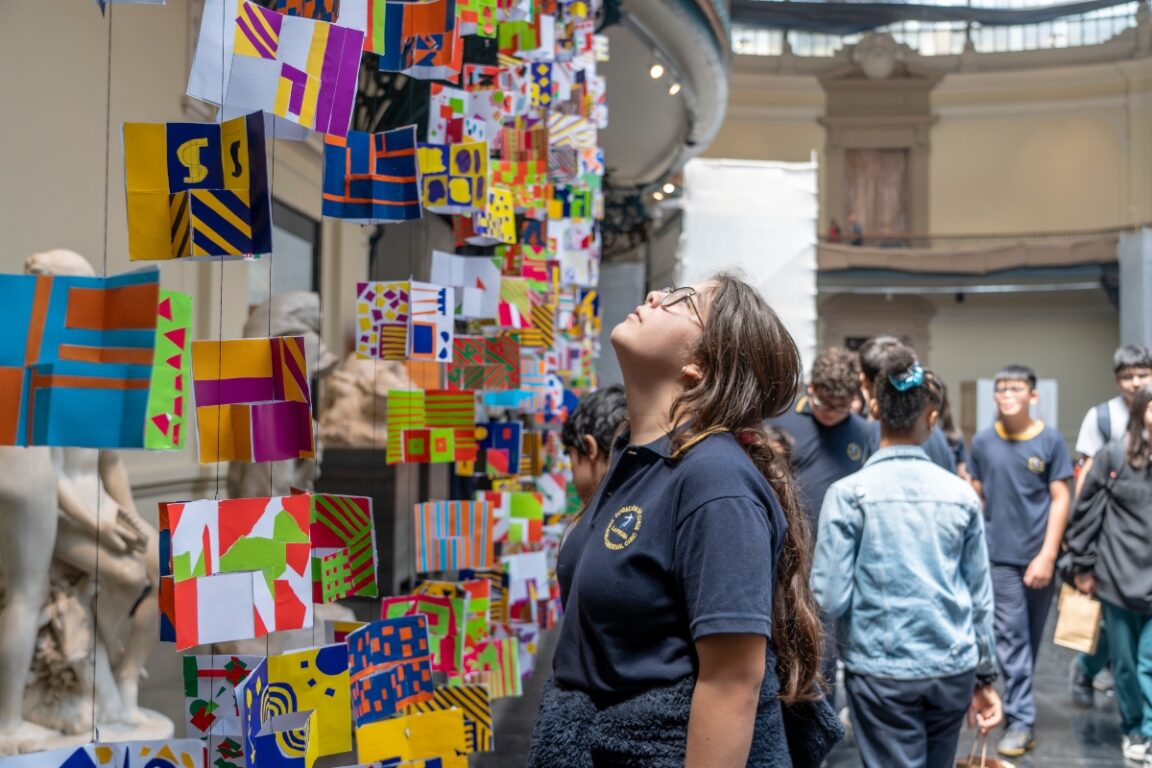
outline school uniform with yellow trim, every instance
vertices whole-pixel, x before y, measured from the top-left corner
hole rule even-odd
[[[627,434],[616,440],[610,471],[579,522],[573,528],[559,553],[558,572],[565,617],[555,655],[555,679],[559,686],[583,691],[599,704],[613,703],[653,687],[669,685],[697,672],[694,642],[720,632],[772,636],[771,616],[776,564],[787,525],[776,495],[730,432],[708,436],[674,459],[666,436],[646,445],[629,445]]]

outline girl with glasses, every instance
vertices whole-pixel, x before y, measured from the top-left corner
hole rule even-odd
[[[843,731],[823,699],[818,676],[822,629],[808,587],[809,532],[786,464],[776,458],[761,423],[790,405],[798,385],[800,363],[795,344],[777,316],[753,288],[731,275],[694,286],[654,292],[611,332],[626,390],[628,428],[613,442],[610,468],[561,548],[559,570],[565,617],[555,654],[554,674],[545,689],[530,755],[530,766],[759,767],[818,766]]]

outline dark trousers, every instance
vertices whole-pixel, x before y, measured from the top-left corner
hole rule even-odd
[[[1139,733],[1146,739],[1152,738],[1152,617],[1139,614],[1102,600],[1104,619],[1108,627],[1116,696],[1123,733]]]
[[[992,563],[991,570],[995,605],[994,620],[997,656],[1003,677],[1004,692],[1003,705],[1006,722],[1009,727],[1035,729],[1036,709],[1033,688],[1033,674],[1053,591],[1054,584],[1039,590],[1027,588],[1022,581],[1027,567]]]
[[[975,670],[955,676],[914,680],[895,680],[845,672],[845,685],[856,742],[864,768],[953,768],[959,734],[974,694]]]

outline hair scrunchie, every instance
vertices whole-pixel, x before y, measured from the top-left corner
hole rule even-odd
[[[922,366],[918,363],[914,363],[909,369],[902,374],[898,375],[889,375],[888,379],[891,385],[899,392],[905,392],[916,387],[923,385],[924,381],[925,372]]]

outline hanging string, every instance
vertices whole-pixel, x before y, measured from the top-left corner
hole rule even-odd
[[[97,487],[96,500],[96,539],[93,581],[92,609],[94,628],[92,642],[92,695],[91,699],[92,741],[99,742],[99,729],[97,721],[97,648],[99,633],[100,562],[101,546],[100,536],[102,509],[102,489],[103,481],[100,468],[103,450],[98,448],[96,454]],[[111,170],[111,96],[112,74],[113,22],[114,3],[108,3],[107,8],[108,25],[106,91],[105,176],[103,210],[103,236],[102,274],[105,279],[108,275],[110,186]]]

